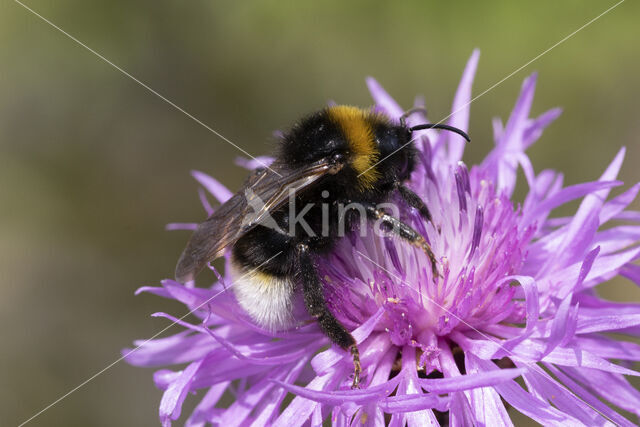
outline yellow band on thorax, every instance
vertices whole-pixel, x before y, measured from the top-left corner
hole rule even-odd
[[[341,129],[349,145],[350,150],[353,155],[352,165],[359,175],[358,180],[361,186],[368,188],[372,187],[379,177],[379,172],[373,166],[378,161],[379,153],[372,126],[371,113],[365,110],[351,106],[335,106],[328,108],[328,115]]]

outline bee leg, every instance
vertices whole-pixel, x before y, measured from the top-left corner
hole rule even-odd
[[[297,245],[298,261],[298,280],[302,285],[305,304],[309,314],[315,318],[322,331],[332,342],[349,351],[353,357],[354,373],[352,388],[359,388],[361,369],[359,353],[355,339],[339,322],[328,309],[324,296],[322,283],[319,278],[312,258],[307,245],[302,243]]]
[[[431,265],[434,279],[440,276],[437,266],[437,260],[429,244],[424,237],[409,225],[399,219],[387,214],[382,210],[377,208],[372,205],[367,205],[366,207],[368,215],[373,219],[381,221],[386,230],[405,240],[411,244],[423,250],[429,258]]]
[[[418,210],[423,218],[428,222],[432,222],[431,214],[428,208],[422,199],[414,192],[409,188],[403,185],[398,186],[398,191],[403,200],[410,206]]]

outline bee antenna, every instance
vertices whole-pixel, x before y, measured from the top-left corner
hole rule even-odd
[[[422,125],[417,125],[410,128],[409,127],[409,131],[414,132],[412,131],[427,129],[441,129],[453,132],[461,136],[468,142],[470,142],[470,137],[465,132],[458,128],[444,124],[420,124]]]
[[[399,120],[400,124],[402,127],[406,127],[406,119],[411,115],[419,112],[425,114],[426,116],[427,112],[426,108],[422,107],[415,107],[406,111],[400,116]]]

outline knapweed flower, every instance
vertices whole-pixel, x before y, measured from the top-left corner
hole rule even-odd
[[[142,343],[136,350],[123,350],[128,362],[137,366],[158,367],[177,364],[175,370],[161,369],[154,374],[155,385],[165,391],[160,404],[160,420],[167,425],[180,417],[183,401],[192,393],[200,400],[185,425],[321,425],[328,420],[337,425],[435,425],[448,422],[452,425],[511,425],[509,411],[518,411],[541,424],[634,425],[618,411],[640,416],[640,394],[624,377],[640,375],[631,368],[640,358],[640,347],[632,338],[640,336],[640,304],[608,302],[595,294],[595,286],[621,275],[640,285],[640,266],[633,263],[640,257],[640,213],[626,209],[640,189],[640,183],[610,198],[625,153],[623,148],[596,181],[564,187],[562,174],[547,169],[536,173],[525,151],[561,112],[556,108],[531,119],[530,113],[536,81],[535,75],[526,79],[507,124],[494,120],[495,146],[481,164],[468,168],[461,161],[464,145],[459,135],[431,130],[418,132],[419,163],[408,184],[429,206],[433,220],[427,223],[418,213],[403,205],[402,218],[428,238],[442,273],[434,278],[428,259],[421,251],[400,241],[370,233],[353,232],[341,240],[333,254],[317,262],[328,304],[337,319],[351,331],[359,346],[363,371],[360,389],[351,389],[352,355],[331,345],[312,320],[288,331],[272,333],[253,325],[227,288],[233,285],[234,277],[224,276],[207,289],[165,280],[160,287],[144,287],[139,290],[183,302],[198,320],[190,323],[164,313],[157,313],[185,328],[175,335]],[[472,83],[479,56],[475,51],[467,65],[453,103],[449,124],[467,130]],[[396,121],[404,111],[372,78],[368,82],[377,109]],[[197,172],[194,177],[222,204],[232,194],[210,176]],[[520,204],[512,200],[518,168],[523,169],[529,192]],[[582,200],[574,216],[549,217],[554,209],[573,200]],[[425,123],[426,117],[414,114],[408,124]],[[207,213],[213,211],[203,191],[200,195]],[[195,228],[195,224],[172,225],[172,228]],[[251,169],[256,162],[243,161]]]

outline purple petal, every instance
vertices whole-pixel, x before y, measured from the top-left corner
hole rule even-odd
[[[637,259],[640,255],[640,248],[636,247],[628,250],[611,255],[599,257],[594,263],[592,269],[585,279],[585,283],[582,287],[583,289],[595,286],[601,282],[601,278],[605,278],[612,273],[617,273],[617,270],[627,264]]]
[[[197,229],[198,224],[196,223],[168,223],[165,227],[165,229],[169,231],[178,230],[193,230]]]
[[[317,405],[317,402],[311,401],[300,396],[296,396],[293,400],[284,410],[281,415],[277,418],[273,424],[274,427],[287,427],[300,426],[304,424],[310,416]],[[333,374],[328,374],[321,377],[316,377],[306,386],[305,390],[321,390],[328,386],[338,383],[337,376],[334,372]]]
[[[214,178],[202,172],[198,171],[192,171],[192,176],[208,191],[221,203],[225,202],[233,196],[233,193],[230,191],[222,184]]]
[[[360,389],[341,391],[318,391],[290,384],[286,384],[280,381],[275,382],[290,392],[302,397],[325,404],[334,405],[339,405],[347,401],[358,404],[366,403],[377,400],[382,397],[390,395],[395,389],[401,378],[398,376],[385,383],[365,389]]]
[[[402,349],[402,367],[399,375],[400,379],[400,383],[396,391],[396,395],[423,396],[427,396],[419,385],[416,369],[416,351],[414,347],[405,345]],[[410,412],[403,415],[403,419],[409,425],[421,426],[430,424],[434,421],[435,416],[431,410],[424,408],[425,409]]]
[[[525,148],[522,139],[529,121],[528,118],[535,90],[536,80],[536,75],[534,74],[524,80],[519,97],[504,130],[500,135],[500,139],[496,142],[496,146],[492,152],[486,158],[482,165],[483,169],[493,176],[496,187],[498,193],[503,192],[510,196],[515,188],[516,174],[518,161],[514,154],[522,152]]]
[[[519,151],[523,148],[521,139],[525,131],[527,122],[532,104],[537,80],[537,73],[534,73],[524,80],[519,97],[506,124],[502,139],[504,144],[507,149],[511,149]]]
[[[560,344],[564,345],[576,334],[577,324],[578,306],[572,307],[571,303],[573,295],[573,289],[564,299],[561,303],[552,322],[550,335],[543,353],[542,357],[547,355]],[[575,287],[580,288],[585,278],[591,269],[593,263],[599,252],[599,247],[589,253],[582,264],[579,276],[577,281]]]
[[[586,337],[579,337],[575,338],[571,341],[571,345],[579,349],[588,351],[601,357],[608,359],[635,360],[640,360],[640,345],[635,343],[618,340],[603,336],[588,336]]]
[[[532,334],[537,324],[539,316],[539,295],[537,286],[535,281],[532,277],[526,276],[515,276],[508,276],[500,280],[500,283],[508,283],[516,280],[520,284],[525,296],[526,310],[526,326],[521,335],[515,338],[506,341],[501,345],[506,351],[513,348]]]
[[[548,213],[557,207],[573,200],[603,189],[606,189],[621,185],[622,183],[618,181],[611,181],[607,182],[601,181],[595,181],[566,187],[554,194],[537,205],[530,211],[525,213],[524,219],[522,221],[523,224],[528,224],[536,220],[538,216]]]
[[[229,426],[234,425],[239,426],[243,424],[254,408],[271,390],[274,385],[268,377],[258,382],[240,395],[235,400],[226,410],[217,421],[219,426]],[[281,378],[286,371],[286,366],[285,369],[277,369],[273,375]]]
[[[393,396],[381,399],[378,403],[378,406],[384,411],[388,413],[410,412],[428,409],[446,410],[449,401],[449,397],[442,397],[431,394],[416,394],[412,395]]]
[[[522,137],[523,141],[522,144],[524,149],[526,149],[541,137],[543,130],[547,127],[560,116],[562,112],[562,108],[554,108],[547,111],[536,118],[531,123],[525,130]]]
[[[625,225],[621,226],[613,227],[597,233],[593,242],[592,245],[598,245],[601,249],[603,254],[612,254],[628,247],[634,245],[640,241],[640,226],[634,225]]]
[[[529,362],[536,362],[541,360],[559,365],[593,368],[609,372],[618,373],[627,375],[640,376],[640,373],[634,371],[612,363],[596,355],[584,350],[573,348],[556,347],[553,351],[542,359],[541,356],[544,349],[544,345],[536,341],[529,339],[523,341],[511,350],[505,349],[499,342],[484,339],[478,340],[473,340],[458,332],[452,332],[452,337],[463,349],[467,353],[471,353],[482,359],[493,359],[505,357],[516,357],[521,360]]]
[[[467,63],[453,101],[452,111],[447,124],[468,132],[470,103],[472,93],[472,86],[480,54],[479,50],[475,49]],[[462,158],[466,142],[461,136],[451,132],[440,132],[437,145],[441,145],[440,139],[448,141],[449,164],[456,165]]]
[[[503,383],[499,384],[494,387],[503,399],[517,410],[530,418],[544,425],[559,425],[563,423],[579,423],[577,419],[556,409],[546,402],[525,391],[522,387],[513,381]],[[498,369],[492,362],[479,359],[472,354],[467,354],[470,364],[473,368],[485,371],[497,371]]]
[[[586,196],[572,220],[568,225],[562,242],[556,252],[557,256],[550,259],[546,267],[568,265],[576,262],[583,257],[593,239],[600,224],[599,216],[601,208],[609,193],[609,189],[603,189],[587,196]],[[600,178],[600,182],[609,182],[616,179],[624,157],[625,149],[622,148],[610,165]]]
[[[215,348],[215,343],[210,343],[206,337],[198,335],[187,336],[190,331],[183,331],[178,334],[170,337],[141,342],[139,347],[132,349],[124,349],[122,353],[127,362],[135,366],[140,366],[153,367],[171,364],[179,364],[193,361],[202,358]]]
[[[585,425],[602,425],[606,420],[600,413],[594,410],[591,406],[586,404],[572,392],[568,390],[547,374],[543,369],[536,365],[529,365],[529,372],[524,376],[529,390],[548,401],[553,402],[554,406],[565,413],[570,415],[581,421]]]
[[[377,107],[381,108],[389,118],[396,120],[403,114],[404,110],[399,105],[384,89],[373,77],[366,77],[366,83],[369,89],[371,95]]]
[[[590,390],[600,395],[615,405],[628,411],[640,416],[640,392],[635,388],[620,374],[613,374],[591,369],[586,369],[564,368],[567,374],[584,385]]]
[[[526,369],[503,369],[498,372],[483,372],[472,374],[467,374],[454,377],[448,377],[436,379],[418,379],[419,386],[430,392],[440,394],[458,391],[470,390],[476,388],[493,386],[500,383],[517,377],[524,373]]]
[[[637,285],[640,285],[640,266],[631,264],[626,264],[620,271],[620,275],[632,281]]]
[[[275,387],[269,395],[265,397],[263,404],[258,410],[253,424],[256,426],[267,425],[280,409],[282,401],[283,401],[287,393],[283,388]],[[298,362],[289,372],[283,381],[287,383],[294,383],[308,362],[309,357],[305,357]]]
[[[216,405],[231,382],[224,382],[213,385],[207,392],[200,402],[196,407],[190,417],[185,421],[185,427],[205,427],[207,422],[211,422],[212,414]]]
[[[476,422],[480,425],[485,425],[498,424],[506,426],[512,426],[513,424],[505,407],[499,395],[493,387],[479,387],[471,389],[468,393],[471,406]],[[465,367],[468,375],[484,374],[485,373],[469,363],[469,359],[465,356]],[[494,375],[496,370],[489,373]]]
[[[576,333],[580,334],[607,331],[613,331],[635,326],[640,325],[640,306],[637,314],[623,314],[597,315],[594,317],[587,317],[579,315],[578,318]]]
[[[203,207],[208,218],[214,211],[214,209],[209,201],[207,194],[205,190],[201,188],[198,188],[198,193],[201,204]]]
[[[555,317],[552,322],[550,335],[547,341],[545,349],[542,354],[542,357],[546,356],[560,344],[564,342],[565,343],[575,334],[577,310],[572,310],[571,302],[573,294],[571,292],[561,303]]]
[[[570,377],[557,368],[552,365],[547,365],[548,369],[577,396],[583,400],[589,405],[618,425],[623,426],[635,426],[635,425],[604,404],[593,394],[576,382]],[[574,371],[570,368],[565,368],[569,373]],[[601,383],[598,388],[601,389],[608,389],[608,387],[600,387]]]
[[[637,183],[628,190],[606,203],[603,207],[600,213],[600,223],[603,224],[615,217],[623,211],[635,198],[640,190],[640,183]]]
[[[138,295],[145,292],[160,296],[166,298],[171,298],[171,296],[169,292],[165,289],[160,287],[150,286],[142,286],[135,291],[134,295]]]
[[[189,387],[202,363],[203,359],[192,363],[180,374],[176,380],[169,384],[169,386],[164,393],[161,400],[159,411],[160,419],[164,423],[170,419],[176,420],[180,415],[182,404],[189,390]]]
[[[208,328],[202,328],[213,338],[221,344],[233,354],[234,356],[253,364],[264,365],[281,365],[285,363],[290,363],[298,360],[306,354],[308,354],[310,349],[306,347],[299,348],[295,351],[283,353],[283,350],[274,345],[269,349],[269,353],[263,354],[259,357],[243,354],[239,348],[229,341],[215,334]]]
[[[521,166],[530,189],[535,185],[535,174],[532,163],[527,155],[523,152],[514,154],[514,156],[518,163]]]
[[[452,395],[449,412],[450,414],[450,421],[449,425],[452,427],[463,426],[470,426],[476,424],[469,401],[464,393],[457,392]]]
[[[260,156],[249,159],[240,156],[235,159],[235,164],[248,170],[254,170],[256,169],[270,166],[273,162],[274,158],[270,156]],[[276,137],[280,137],[283,135],[274,133]]]

